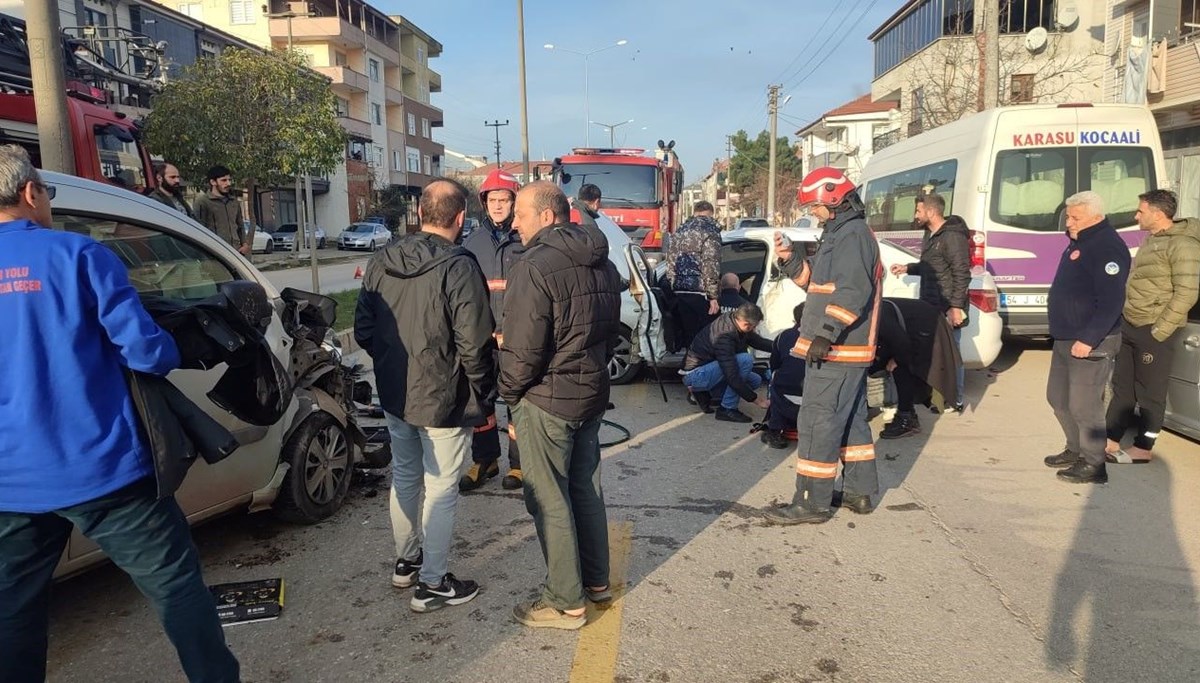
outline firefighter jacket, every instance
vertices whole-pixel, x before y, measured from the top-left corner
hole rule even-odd
[[[880,304],[882,267],[875,237],[860,214],[835,215],[826,225],[816,252],[809,261],[795,257],[782,265],[783,271],[807,292],[806,304],[800,325],[800,334],[791,354],[805,357],[814,338],[822,335],[833,342],[827,361],[846,366],[868,367],[875,357],[878,309]]]
[[[517,232],[511,228],[511,219],[505,225],[497,226],[486,215],[479,226],[464,240],[461,245],[473,254],[481,269],[487,282],[490,303],[497,335],[497,341],[502,343],[501,329],[504,306],[504,297],[510,273],[525,251]]]

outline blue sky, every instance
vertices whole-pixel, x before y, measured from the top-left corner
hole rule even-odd
[[[583,57],[542,48],[546,42],[586,53],[625,38],[629,43],[590,57],[590,119],[610,123],[635,119],[616,129],[616,144],[651,149],[658,139],[674,140],[689,183],[705,176],[714,158],[725,156],[725,136],[742,128],[753,134],[766,128],[767,84],[782,81],[791,100],[781,112],[779,135],[790,134],[831,108],[870,91],[873,52],[866,36],[900,6],[903,0],[754,0],[738,2],[667,0],[604,0],[585,3],[526,0],[524,8],[531,158],[553,158],[585,143]],[[418,3],[377,0],[374,4],[387,13],[401,13],[441,42],[444,53],[430,65],[442,75],[443,93],[433,95],[433,103],[444,110],[445,126],[434,135],[449,148],[462,153],[494,157],[493,132],[483,121],[510,119],[510,126],[500,128],[503,159],[520,159],[516,0],[442,0]],[[608,144],[608,131],[592,124],[591,144]]]

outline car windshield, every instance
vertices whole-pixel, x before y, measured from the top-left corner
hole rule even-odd
[[[654,208],[659,206],[656,184],[656,167],[648,165],[579,163],[581,164],[563,164],[562,172],[566,174],[559,177],[561,189],[569,197],[577,196],[580,188],[584,183],[597,185],[601,191],[601,206],[605,208]]]
[[[283,224],[276,229],[276,234],[283,233],[295,233],[297,230],[297,224]]]
[[[353,224],[345,231],[349,233],[368,234],[373,233],[377,227],[373,224]]]

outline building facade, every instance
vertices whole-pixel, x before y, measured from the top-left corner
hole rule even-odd
[[[869,36],[874,50],[872,101],[893,101],[903,114],[890,132],[892,142],[967,116],[983,108],[984,59],[983,3],[975,0],[908,0]],[[1053,0],[1000,0],[1000,31],[999,104],[1102,101],[1107,58],[1103,54],[1107,0],[1084,2]]]
[[[859,182],[862,169],[875,150],[889,143],[889,134],[898,127],[900,119],[899,102],[892,100],[872,101],[870,93],[825,113],[816,121],[796,132],[805,172],[824,166],[842,169],[855,184]]]

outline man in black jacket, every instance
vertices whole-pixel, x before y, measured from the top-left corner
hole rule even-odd
[[[579,224],[584,227],[599,228],[595,220],[600,214],[600,209],[602,194],[599,187],[591,183],[583,184],[580,188],[575,206],[579,213],[580,219]]]
[[[763,318],[762,312],[755,304],[745,303],[730,313],[722,314],[698,333],[689,348],[684,361],[684,383],[688,386],[702,410],[709,413],[712,394],[719,392],[723,397],[714,417],[721,421],[748,423],[753,420],[738,409],[740,400],[744,399],[765,410],[769,405],[768,398],[757,396],[756,391],[762,384],[762,378],[753,371],[753,359],[746,349],[747,345],[759,350],[771,352],[772,344],[754,331]]]
[[[525,503],[534,520],[548,572],[540,599],[515,607],[514,617],[525,626],[570,629],[583,627],[585,601],[610,601],[607,518],[601,487],[598,430],[609,399],[608,361],[617,343],[620,314],[620,277],[609,259],[609,245],[602,232],[569,223],[570,208],[564,194],[553,184],[542,180],[528,185],[518,193],[514,226],[527,250],[510,275],[505,307],[505,340],[501,350],[500,394],[512,410],[522,447]]]
[[[178,169],[175,165],[164,162],[156,162],[153,167],[156,181],[156,187],[147,192],[147,196],[192,218],[192,210],[185,200],[182,184],[182,179]]]
[[[390,508],[397,555],[392,581],[397,588],[417,587],[409,606],[416,612],[427,612],[473,600],[479,589],[474,581],[461,581],[447,570],[458,492],[458,475],[471,448],[472,429],[494,421],[494,326],[485,279],[472,254],[454,243],[461,231],[466,203],[466,191],[454,181],[439,179],[426,186],[420,200],[421,232],[402,237],[372,258],[367,268],[355,315],[355,339],[374,361],[377,388],[392,439],[393,492]],[[423,509],[419,507],[422,488],[425,496]]]
[[[935,307],[947,317],[954,331],[955,342],[961,345],[961,330],[968,323],[969,289],[971,277],[970,254],[970,235],[965,221],[957,215],[945,216],[945,199],[938,194],[930,193],[918,197],[914,217],[915,222],[925,229],[919,263],[895,264],[890,269],[893,275],[918,275],[920,279],[919,298]],[[952,404],[955,411],[961,413],[964,408],[965,371],[960,364],[957,376],[957,401]]]
[[[1125,298],[1125,288],[1131,262],[1129,249],[1105,216],[1102,198],[1095,192],[1085,191],[1067,198],[1065,212],[1070,241],[1062,255],[1049,292],[1048,311],[1050,333],[1054,340],[1047,390],[1047,398],[1064,432],[1066,447],[1062,452],[1044,458],[1047,466],[1060,469],[1058,478],[1073,483],[1107,483],[1105,460],[1106,430],[1104,396],[1121,342],[1119,327]]]
[[[806,367],[805,358],[794,356],[790,353],[799,338],[799,326],[804,312],[804,302],[794,308],[794,326],[780,332],[773,343],[769,364],[772,374],[768,393],[770,403],[767,414],[765,430],[760,438],[764,444],[777,449],[787,448],[791,441],[797,440],[797,423]]]

